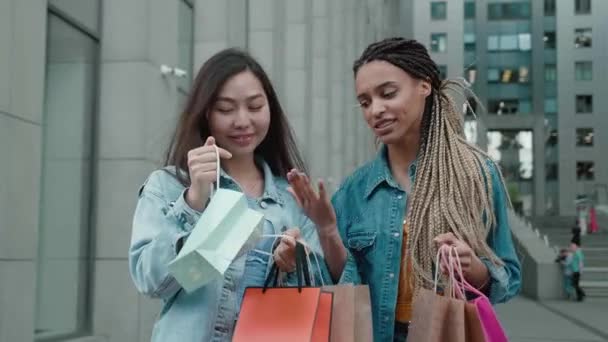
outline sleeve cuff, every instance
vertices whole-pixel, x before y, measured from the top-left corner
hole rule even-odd
[[[186,201],[185,197],[187,189],[184,189],[180,194],[177,199],[169,204],[170,208],[169,214],[174,215],[181,224],[184,231],[189,232],[193,229],[200,217],[202,213],[190,207]]]
[[[482,257],[481,260],[487,268],[489,272],[491,280],[490,281],[488,290],[486,292],[491,303],[494,304],[502,302],[507,298],[509,278],[504,266],[495,265],[490,259]]]

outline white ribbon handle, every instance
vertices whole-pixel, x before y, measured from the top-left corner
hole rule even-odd
[[[213,197],[217,188],[219,191],[220,185],[220,159],[218,146],[214,144],[213,146],[215,150],[216,154],[216,183],[215,188],[213,183],[212,183],[208,186],[210,186],[209,198]]]

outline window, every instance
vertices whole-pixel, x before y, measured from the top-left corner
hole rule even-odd
[[[584,14],[590,14],[591,12],[591,0],[575,0],[575,14],[579,15]]]
[[[533,147],[534,135],[532,131],[522,130],[487,130],[487,143],[488,153],[492,159],[496,161],[500,166],[506,185],[507,189],[515,211],[525,215],[531,215],[535,196],[532,184],[534,176],[534,158]]]
[[[100,6],[101,0],[48,0],[49,8],[60,10],[64,14],[66,14],[80,25],[84,26],[88,30],[98,35],[100,31],[99,18]]]
[[[558,178],[558,164],[556,163],[548,163],[547,162],[545,171],[546,173],[546,180],[550,181],[557,180]]]
[[[513,2],[511,3],[494,3],[488,4],[488,20],[506,20],[529,19],[530,17],[530,2]]]
[[[491,68],[489,69],[488,70],[488,82],[492,83],[497,82],[499,82],[500,78],[500,70],[497,68]]]
[[[558,132],[556,129],[552,129],[549,134],[547,138],[546,146],[551,147],[557,146],[558,140]]]
[[[595,179],[594,174],[595,170],[594,169],[594,162],[588,161],[579,161],[576,163],[576,167],[577,179],[580,180],[591,180],[591,181]]]
[[[464,3],[464,15],[465,19],[474,19],[476,15],[476,6],[475,2],[471,1],[469,1]]]
[[[431,19],[434,20],[445,20],[447,16],[447,5],[446,1],[438,1],[434,2],[431,2]]]
[[[99,49],[99,38],[89,32],[84,32],[81,24],[56,14],[51,5],[47,19],[45,98],[43,110],[42,141],[42,165],[41,169],[38,254],[36,285],[36,301],[34,333],[36,340],[45,339],[64,340],[69,336],[74,336],[85,332],[90,309],[87,304],[87,287],[90,271],[91,212],[93,175],[96,146],[94,141],[95,105]]]
[[[519,48],[519,50],[524,51],[530,51],[531,49],[531,35],[527,33],[522,33],[524,34],[518,34]]]
[[[576,131],[576,146],[581,147],[592,147],[593,145],[593,141],[594,135],[593,128],[577,128]]]
[[[513,50],[517,50],[518,48],[518,36],[516,35],[501,35],[499,38],[499,45],[501,50],[506,50],[508,51]]]
[[[557,79],[557,74],[556,65],[554,64],[546,64],[545,67],[545,81],[548,82],[555,82]]]
[[[467,70],[467,79],[470,84],[474,84],[476,81],[476,75],[477,71],[475,67],[471,67],[471,68]]]
[[[590,61],[582,61],[578,62],[575,62],[575,79],[579,81],[585,81],[592,80],[592,62]]]
[[[557,102],[556,98],[546,98],[544,104],[544,109],[545,113],[549,113],[552,114],[557,113]]]
[[[188,74],[184,77],[180,77],[177,82],[178,89],[184,97],[189,93],[193,77],[193,7],[187,0],[181,0],[178,5],[179,30],[178,35],[178,56],[179,60],[178,67]]]
[[[544,48],[547,49],[555,49],[556,47],[556,36],[555,32],[545,32],[544,37]]]
[[[488,101],[488,107],[489,113],[500,115],[507,115],[521,113],[529,113],[531,108],[530,100],[518,99],[494,99]]]
[[[488,83],[529,83],[529,68],[525,66],[520,67],[516,67],[508,68],[510,67],[498,68],[488,68]]]
[[[492,35],[488,36],[488,51],[531,51],[531,35],[528,33],[523,33],[521,34]]]
[[[592,29],[590,28],[583,28],[581,29],[575,29],[575,41],[574,39],[575,48],[588,48],[592,46]]]
[[[476,34],[474,33],[465,33],[464,36],[464,47],[465,51],[475,51],[476,49]]]
[[[447,48],[447,34],[445,33],[435,33],[431,34],[431,51],[434,52],[446,52]]]
[[[593,96],[591,95],[577,95],[576,98],[576,113],[582,114],[587,113],[592,113],[593,111]]]
[[[521,66],[519,69],[519,83],[528,83],[529,81],[529,68],[525,66]]]
[[[554,0],[545,0],[544,3],[544,15],[547,16],[555,16],[556,10],[556,1]]]
[[[441,80],[445,80],[447,77],[447,66],[445,65],[438,65]]]

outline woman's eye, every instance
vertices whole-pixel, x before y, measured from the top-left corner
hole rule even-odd
[[[251,106],[250,105],[249,110],[253,112],[257,112],[261,110],[264,106],[262,105],[258,105],[260,106]]]
[[[217,110],[222,113],[230,113],[232,110],[232,108],[222,107],[217,107]]]
[[[384,98],[391,98],[395,96],[396,94],[396,90],[393,90],[389,91],[382,92],[384,93],[382,94]]]

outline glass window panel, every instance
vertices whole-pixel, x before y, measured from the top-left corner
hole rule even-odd
[[[529,68],[525,66],[521,66],[519,69],[519,82],[522,83],[528,83],[529,81]]]
[[[499,37],[494,35],[490,35],[492,36],[488,36],[488,50],[490,51],[494,51],[498,50],[499,46]]]
[[[577,128],[576,131],[576,146],[579,147],[592,147],[593,145],[594,136],[594,132],[593,128]]]
[[[548,31],[544,33],[544,39],[543,37],[544,43],[545,50],[546,49],[555,49],[556,47],[556,36],[555,32]]]
[[[184,77],[180,77],[178,81],[178,87],[182,92],[189,93],[190,88],[193,77],[193,9],[190,4],[183,0],[179,1],[178,13],[179,17],[178,56],[179,60],[177,66],[188,74]]]
[[[555,16],[556,10],[556,1],[554,0],[544,0],[544,12],[545,16]]]
[[[500,79],[500,70],[496,68],[490,68],[492,69],[488,69],[488,81],[491,82],[498,82]]]
[[[579,62],[575,62],[575,79],[578,80],[585,81],[592,80],[592,62],[590,61],[583,61]]]
[[[593,111],[593,96],[591,95],[577,95],[576,98],[576,113],[592,113]]]
[[[591,0],[575,0],[575,14],[579,15],[582,14],[590,14],[591,12]]]
[[[92,174],[93,129],[95,107],[98,43],[88,36],[54,15],[49,14],[47,25],[47,49],[42,156],[41,189],[39,231],[35,335],[37,339],[62,336],[84,331],[87,311],[85,293],[89,269],[89,252],[88,248]]]
[[[447,34],[445,33],[435,33],[431,34],[431,51],[434,52],[440,53],[442,52],[446,52],[447,48]]]
[[[552,64],[546,64],[545,67],[545,81],[551,82],[555,82],[557,78],[557,74],[556,65]]]
[[[557,111],[557,102],[555,98],[546,98],[545,101],[544,105],[544,109],[545,113],[556,113]]]
[[[466,51],[475,51],[476,49],[476,37],[475,33],[465,33],[464,36],[464,46]]]
[[[575,29],[575,41],[574,39],[575,48],[587,48],[592,47],[592,29],[590,28],[583,28],[581,29]]]
[[[588,161],[577,161],[576,166],[577,180],[584,181],[591,181],[595,179],[594,175],[595,173],[594,166],[594,162]]]
[[[519,111],[517,112],[527,114],[531,112],[531,104],[530,100],[526,100],[519,100]]]
[[[465,2],[464,6],[464,10],[465,14],[464,13],[465,19],[474,19],[476,14],[475,2]]]
[[[514,205],[514,209],[522,214],[527,215],[531,215],[534,194],[533,189],[534,162],[533,147],[533,132],[526,130],[489,130],[487,134],[488,144],[488,153],[499,165],[502,171],[510,197]]]
[[[524,51],[530,51],[531,49],[531,35],[528,33],[523,33],[518,35],[519,46],[519,50]]]
[[[436,20],[445,20],[447,16],[447,5],[446,1],[436,1],[431,3],[431,19]]]
[[[77,22],[85,27],[93,33],[99,33],[99,22],[100,0],[48,0],[49,5],[55,6],[58,9],[68,15]]]
[[[515,35],[501,35],[500,38],[499,42],[500,50],[505,51],[517,50],[518,48],[518,37]]]

